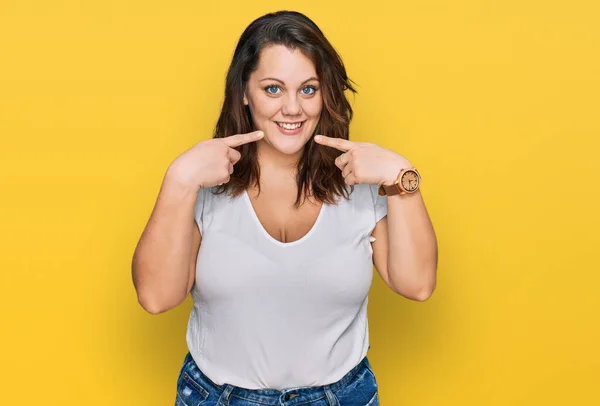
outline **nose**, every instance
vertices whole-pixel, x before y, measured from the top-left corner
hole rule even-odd
[[[284,98],[282,106],[282,114],[288,116],[297,116],[302,114],[302,109],[300,101],[297,94],[289,94],[289,96]]]

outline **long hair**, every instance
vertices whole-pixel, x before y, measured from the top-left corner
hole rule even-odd
[[[263,48],[270,45],[282,45],[293,50],[299,50],[313,62],[322,89],[323,108],[314,133],[348,140],[350,124],[353,112],[344,92],[348,90],[357,93],[347,75],[341,58],[316,24],[306,16],[298,12],[290,11],[279,11],[264,15],[251,23],[242,34],[237,45],[226,77],[225,96],[220,115],[214,131],[214,138],[220,138],[242,133],[247,133],[255,130],[249,108],[243,102],[243,95],[251,73],[258,67],[260,53]],[[295,205],[299,206],[306,197],[312,195],[318,202],[334,203],[338,195],[348,198],[348,190],[340,171],[335,165],[334,160],[340,153],[335,149],[316,144],[311,136],[305,146],[297,168],[297,180],[298,192]],[[242,157],[238,162],[229,182],[217,188],[216,193],[228,192],[231,196],[238,196],[253,184],[260,188],[260,169],[258,165],[256,143],[248,143],[238,148]]]

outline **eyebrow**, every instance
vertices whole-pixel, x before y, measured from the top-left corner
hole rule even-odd
[[[267,80],[270,80],[279,82],[282,84],[286,84],[281,80],[276,78],[268,77],[266,78],[264,78],[259,81],[260,82]],[[312,77],[308,79],[307,79],[300,84],[302,85],[310,81],[314,81],[312,80],[318,81],[318,78],[316,77]]]

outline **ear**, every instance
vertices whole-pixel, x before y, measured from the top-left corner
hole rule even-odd
[[[243,97],[243,101],[244,105],[248,106],[247,105],[249,104],[248,101],[246,94],[246,92],[244,92]]]

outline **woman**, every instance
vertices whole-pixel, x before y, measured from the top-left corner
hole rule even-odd
[[[354,91],[341,60],[320,30],[308,17],[296,12],[276,12],[259,18],[249,25],[239,40],[226,80],[225,99],[213,139],[201,142],[175,159],[167,170],[155,207],[134,254],[133,277],[140,304],[153,315],[178,306],[191,292],[194,302],[187,328],[188,351],[178,379],[176,405],[261,405],[362,406],[379,404],[376,379],[366,356],[368,348],[367,296],[372,280],[373,263],[390,289],[412,300],[426,300],[434,290],[437,259],[436,238],[418,188],[420,176],[405,157],[373,144],[348,141],[348,132],[352,111],[343,91]]]

